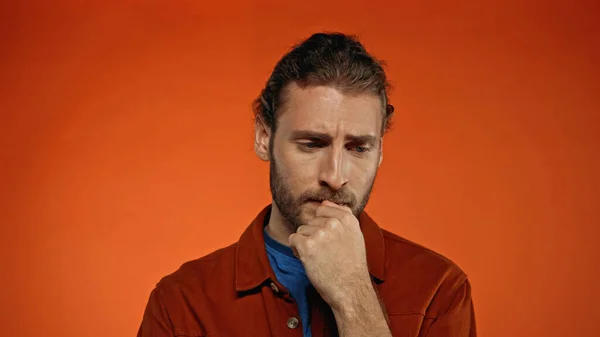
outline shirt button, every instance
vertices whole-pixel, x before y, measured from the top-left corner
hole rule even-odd
[[[297,328],[298,326],[299,321],[298,320],[296,317],[291,317],[287,320],[287,324],[288,328],[293,329]]]
[[[270,286],[272,290],[276,293],[280,292],[279,291],[279,290],[275,283],[271,282],[273,283],[270,283]]]

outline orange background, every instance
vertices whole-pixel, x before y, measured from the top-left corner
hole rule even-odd
[[[292,44],[320,29],[357,33],[375,55],[388,61],[397,114],[392,132],[386,137],[385,156],[368,210],[383,227],[429,247],[455,260],[471,277],[480,336],[600,336],[599,225],[600,34],[598,1],[526,2],[393,2],[371,0],[358,2],[196,1],[91,2],[85,1],[4,1],[1,12],[0,151],[2,292],[0,317],[3,336],[134,336],[150,291],[158,280],[184,263],[235,241],[259,210],[269,202],[268,167],[253,154],[251,100],[258,94],[274,64]]]

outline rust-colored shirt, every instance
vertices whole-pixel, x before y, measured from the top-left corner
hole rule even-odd
[[[170,336],[193,337],[201,336],[228,337],[254,336],[301,337],[302,331],[297,306],[287,290],[278,282],[268,260],[264,242],[263,230],[270,211],[270,205],[262,210],[241,236],[238,242],[201,258],[183,264],[178,270],[162,279],[151,293],[138,333],[138,337],[163,337]],[[385,307],[393,336],[464,337],[476,337],[476,331],[470,284],[464,272],[450,260],[434,252],[382,229],[363,211],[359,219],[365,242],[369,270],[375,287]],[[313,337],[337,336],[336,324],[331,310],[317,294],[313,293],[309,299],[311,306],[311,329]]]

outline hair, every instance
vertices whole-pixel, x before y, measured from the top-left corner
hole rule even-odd
[[[316,33],[300,43],[295,45],[276,65],[259,97],[253,101],[253,110],[255,117],[259,116],[270,129],[274,136],[277,126],[278,110],[284,105],[286,96],[286,89],[289,84],[295,82],[299,87],[304,88],[311,86],[331,86],[346,94],[355,94],[370,93],[380,98],[383,112],[382,135],[389,130],[394,108],[388,101],[388,94],[391,88],[383,68],[386,64],[368,53],[357,37],[341,33]]]

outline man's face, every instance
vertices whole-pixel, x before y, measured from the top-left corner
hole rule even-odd
[[[293,83],[288,89],[288,96],[282,111],[278,118],[276,134],[270,138],[269,148],[270,168],[270,183],[273,200],[281,215],[291,226],[293,231],[315,216],[316,209],[322,200],[327,200],[350,207],[356,217],[361,213],[367,203],[382,156],[381,145],[382,106],[379,98],[369,93],[355,95],[343,94],[335,88],[325,86],[301,88]]]

